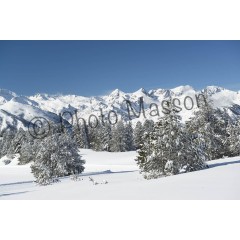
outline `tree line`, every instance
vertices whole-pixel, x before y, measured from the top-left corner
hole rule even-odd
[[[95,128],[90,128],[85,125],[75,125],[71,128],[62,130],[58,125],[51,125],[51,130],[48,136],[43,139],[34,139],[28,132],[21,129],[13,129],[6,131],[2,131],[0,135],[0,158],[6,155],[19,154],[19,164],[26,164],[32,162],[32,170],[39,183],[46,184],[57,179],[56,177],[82,173],[84,161],[80,157],[79,148],[88,148],[98,151],[121,152],[137,150],[138,154],[136,161],[141,171],[147,179],[187,172],[199,170],[207,167],[206,161],[217,159],[227,156],[231,157],[240,155],[240,124],[238,120],[231,118],[225,110],[213,109],[212,104],[209,100],[199,106],[199,108],[191,119],[183,124],[174,105],[169,100],[169,113],[164,115],[155,123],[151,120],[146,120],[142,124],[139,120],[133,128],[131,122],[118,121],[114,126],[107,123],[99,125]],[[44,176],[48,176],[46,181]]]

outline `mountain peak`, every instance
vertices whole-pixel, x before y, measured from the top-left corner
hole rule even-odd
[[[126,94],[125,93],[118,89],[115,89],[115,90],[111,92],[110,96],[115,97],[119,97],[121,93],[122,94]]]
[[[172,92],[177,93],[182,93],[187,91],[191,91],[194,90],[193,87],[192,87],[189,85],[182,85],[184,86],[179,86],[175,88],[170,89]]]
[[[146,90],[143,88],[141,88],[137,91],[140,92],[144,92],[145,94]]]
[[[42,93],[37,93],[37,94],[33,96],[33,97],[43,100],[48,100],[49,96],[50,97],[48,94]]]
[[[14,97],[15,97],[19,96],[15,93],[6,89],[0,89],[0,96],[7,98],[9,98],[6,100],[9,100]]]
[[[134,94],[138,94],[142,95],[143,94],[147,95],[148,93],[147,92],[144,88],[140,88],[140,89],[133,93]]]
[[[202,90],[205,91],[206,91],[209,96],[210,94],[210,96],[216,93],[220,92],[227,89],[224,89],[226,88],[215,86],[209,86],[204,89]]]
[[[120,117],[126,120],[128,117],[124,100],[128,100],[138,108],[139,98],[143,96],[146,116],[150,117],[150,105],[154,103],[161,107],[162,101],[170,97],[179,98],[183,105],[185,96],[196,96],[194,95],[202,92],[200,91],[195,91],[191,86],[187,85],[185,86],[181,86],[171,89],[155,89],[148,92],[143,88],[138,89],[136,92],[129,93],[125,93],[118,89],[116,89],[107,95],[99,97],[83,97],[72,95],[60,95],[39,94],[28,97],[20,96],[8,90],[0,89],[0,116],[3,120],[0,124],[0,130],[4,129],[9,124],[15,127],[23,127],[23,123],[32,120],[29,119],[37,116],[48,117],[52,121],[59,120],[57,114],[64,111],[74,112],[76,109],[81,111],[81,115],[83,119],[87,119],[91,113],[98,116],[100,107],[106,113],[113,110],[120,114]],[[240,98],[239,93],[215,86],[210,86],[203,89],[209,96],[213,102],[215,108],[227,108],[233,115],[235,118],[235,115],[240,118]],[[196,109],[192,111],[183,111],[179,113],[184,120],[183,121],[187,120]],[[13,116],[16,116],[15,122]]]
[[[211,85],[212,86],[207,86],[206,89],[211,90],[225,90],[225,88],[217,86]]]
[[[0,89],[0,105],[1,105],[9,101],[15,97],[19,96],[15,93],[11,91],[4,89]]]

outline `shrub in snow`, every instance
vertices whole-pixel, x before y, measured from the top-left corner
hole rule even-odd
[[[82,180],[78,174],[74,174],[70,176],[70,179],[73,181],[81,181]]]
[[[107,180],[103,180],[101,184],[108,184],[108,181]]]
[[[93,184],[94,185],[98,185],[99,183],[95,181],[92,177],[89,177],[89,182],[90,180]]]
[[[100,183],[96,181],[91,177],[89,177],[89,182],[90,180],[93,184],[94,185],[104,184],[108,184],[108,181],[106,180],[104,180]]]
[[[10,159],[6,159],[2,161],[5,163],[3,164],[7,165],[11,163],[11,160]]]
[[[89,177],[89,181],[93,182],[94,181],[92,177]]]

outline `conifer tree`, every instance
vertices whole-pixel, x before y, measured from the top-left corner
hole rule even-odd
[[[239,120],[234,123],[229,125],[227,128],[228,138],[228,142],[229,146],[230,156],[240,156],[240,122]]]
[[[126,151],[131,151],[135,150],[134,146],[133,131],[132,125],[131,122],[129,122],[125,124],[125,135],[126,147]]]
[[[143,136],[143,143],[140,148],[138,152],[138,156],[136,160],[141,172],[147,178],[156,178],[161,176],[172,175],[177,174],[181,172],[193,171],[201,169],[206,167],[205,162],[207,158],[204,152],[200,147],[198,142],[193,139],[191,135],[188,135],[180,121],[180,117],[176,113],[175,109],[172,107],[170,107],[171,110],[169,114],[166,114],[156,123],[152,132],[145,133]]]
[[[113,128],[112,133],[111,148],[110,148],[112,152],[123,152],[127,151],[128,147],[127,145],[126,134],[125,127],[123,122],[121,119]]]
[[[9,148],[8,153],[14,154],[19,153],[20,153],[22,146],[22,144],[26,141],[26,137],[27,133],[21,128],[19,130],[14,133],[14,136],[11,142],[11,144]]]
[[[152,120],[147,120],[149,119],[145,120],[145,122],[143,124],[143,131],[146,132],[152,132],[154,128],[154,121]]]
[[[0,148],[1,148],[0,151],[0,157],[2,157],[6,155],[11,153],[10,150],[11,150],[12,142],[16,134],[16,130],[14,129],[9,129],[3,132],[2,133],[1,143]]]
[[[217,130],[221,124],[217,117],[217,112],[212,106],[212,102],[206,97],[205,96],[205,100],[200,103],[198,111],[196,111],[194,116],[190,121],[188,124],[188,129],[189,133],[194,132],[198,138],[202,139],[204,146],[205,151],[208,156],[209,159],[211,160],[223,157],[223,136],[218,133]]]
[[[142,139],[144,132],[142,124],[140,121],[138,121],[134,129],[134,134],[133,132],[134,140],[134,145],[136,149],[139,149],[140,147],[141,142],[142,144]]]
[[[102,126],[98,125],[97,126],[93,128],[89,127],[89,134],[90,144],[90,148],[96,151],[100,151],[102,150],[101,147],[102,147],[101,142],[102,141],[101,136],[101,127]]]
[[[34,139],[33,137],[26,133],[25,136],[24,141],[22,142],[20,150],[19,165],[24,165],[34,161],[38,151],[39,151],[39,145],[41,141],[41,139]]]
[[[215,112],[216,120],[214,127],[214,132],[218,142],[218,149],[216,153],[215,151],[215,159],[217,159],[221,158],[225,156],[232,156],[229,143],[229,134],[227,130],[229,126],[233,126],[235,120],[230,117],[226,110],[226,109],[221,110],[217,108]]]
[[[34,162],[31,166],[32,173],[36,179],[36,182],[42,185],[46,185],[58,181],[58,178],[64,176],[72,174],[77,174],[81,173],[84,169],[84,165],[85,161],[81,159],[76,142],[67,134],[62,134],[56,133],[48,136],[42,140],[39,145],[39,150],[35,157]]]
[[[111,132],[111,128],[110,124],[106,123],[103,125],[102,126],[100,131],[101,147],[101,151],[110,151],[112,137]]]
[[[78,144],[79,147],[82,148],[86,148],[86,149],[90,147],[89,138],[89,134],[87,126],[84,125],[84,124],[80,124],[78,125],[74,125],[73,128],[73,134],[74,138]]]

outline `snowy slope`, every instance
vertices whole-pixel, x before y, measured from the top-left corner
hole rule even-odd
[[[2,130],[13,126],[13,127],[26,129],[28,127],[29,123],[33,118],[38,117],[42,117],[46,119],[50,122],[59,123],[59,116],[55,113],[44,110],[43,110],[39,107],[38,103],[26,97],[22,96],[18,96],[14,97],[14,95],[12,98],[1,105],[0,106],[0,130]]]
[[[132,93],[125,93],[118,89],[112,91],[109,95],[94,97],[85,97],[73,95],[58,95],[38,94],[34,96],[27,97],[21,96],[6,90],[0,90],[0,131],[10,126],[20,127],[25,128],[29,121],[34,117],[43,117],[54,122],[59,122],[58,114],[67,111],[73,113],[76,109],[78,112],[78,118],[84,118],[87,122],[89,115],[94,114],[100,117],[100,108],[106,118],[110,110],[114,110],[117,113],[118,117],[129,121],[127,107],[125,100],[129,100],[135,109],[139,111],[139,98],[143,96],[145,110],[147,119],[157,120],[159,116],[153,117],[150,116],[150,108],[151,104],[157,104],[161,116],[162,114],[162,102],[169,99],[169,97],[180,99],[174,103],[182,108],[181,112],[179,113],[185,121],[189,119],[197,109],[196,95],[205,92],[210,96],[216,108],[225,108],[231,117],[240,116],[240,93],[214,86],[210,86],[201,91],[197,91],[190,86],[180,86],[172,89],[158,89],[147,91],[142,88]],[[191,97],[193,100],[193,108],[190,110],[185,108],[191,108],[191,102],[188,98],[184,107],[184,101],[187,97]],[[139,120],[144,121],[143,114],[142,116],[133,120],[133,124]],[[70,121],[69,114],[64,116]]]
[[[171,89],[158,89],[147,91],[142,88],[135,92],[131,93],[125,93],[118,89],[115,90],[106,96],[92,97],[81,97],[73,95],[63,96],[48,96],[36,95],[29,98],[37,102],[38,102],[42,109],[58,113],[66,110],[73,111],[75,109],[79,110],[79,116],[87,119],[90,114],[100,115],[100,107],[103,111],[106,116],[110,110],[115,110],[120,117],[121,115],[123,119],[128,120],[127,108],[125,100],[129,100],[135,109],[139,111],[139,98],[143,96],[146,115],[148,119],[158,120],[158,117],[151,117],[149,108],[151,103],[157,104],[159,107],[160,115],[162,115],[162,107],[161,105],[162,101],[167,100],[171,95],[172,99],[177,98],[180,100],[180,107],[183,109],[180,113],[184,121],[189,119],[197,109],[197,104],[196,95],[206,92],[213,101],[215,108],[226,108],[230,115],[240,114],[240,93],[232,91],[222,88],[214,86],[210,86],[205,89],[198,91],[187,85],[188,86],[181,86]],[[192,97],[194,106],[192,110],[187,110],[184,105],[184,100],[187,96]],[[191,108],[191,102],[186,101],[187,108]],[[141,117],[132,122],[145,120],[142,115]],[[235,112],[230,110],[234,108]]]
[[[82,180],[76,183],[68,178],[62,179],[60,183],[44,187],[36,186],[33,181],[33,177],[28,166],[4,166],[0,167],[0,200],[3,199],[240,199],[240,157],[222,159],[209,162],[210,168],[205,170],[152,180],[145,180],[140,174],[134,160],[136,156],[136,152],[119,153],[97,152],[82,149],[81,152],[86,162],[86,169],[82,176]],[[90,175],[100,185],[93,185],[89,180]],[[106,180],[109,184],[100,184]]]
[[[14,93],[10,91],[4,89],[0,89],[0,105],[1,105],[12,99],[13,97],[17,97],[17,94]]]

